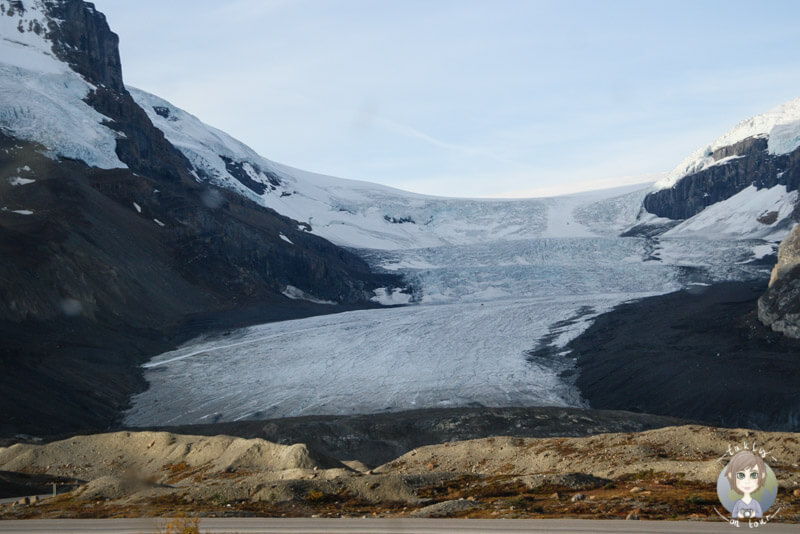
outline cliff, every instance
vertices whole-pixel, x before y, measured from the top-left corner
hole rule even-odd
[[[298,223],[234,193],[201,182],[189,161],[158,130],[124,87],[116,35],[92,4],[76,0],[0,1],[0,30],[13,33],[0,41],[0,87],[6,90],[0,106],[0,311],[0,434],[93,430],[113,425],[130,395],[145,388],[139,367],[147,358],[193,336],[237,326],[372,306],[376,289],[404,284],[399,277],[372,273],[366,263],[353,254],[305,231]]]

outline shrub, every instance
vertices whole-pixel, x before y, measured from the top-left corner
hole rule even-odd
[[[191,518],[183,516],[179,516],[165,521],[163,527],[159,530],[159,534],[200,534],[200,526],[199,528],[200,519],[195,517]]]

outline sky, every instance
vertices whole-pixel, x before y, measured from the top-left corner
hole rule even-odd
[[[155,94],[248,144],[266,158],[309,171],[346,178],[370,181],[420,193],[458,197],[537,196],[654,180],[656,174],[670,171],[694,150],[714,140],[742,120],[800,96],[800,2],[774,0],[757,3],[734,0],[710,1],[318,0],[94,0],[119,38],[125,83]]]

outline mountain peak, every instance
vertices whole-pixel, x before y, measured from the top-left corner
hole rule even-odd
[[[690,155],[663,179],[654,184],[656,189],[666,189],[672,187],[681,179],[721,163],[727,158],[736,156],[721,149],[739,144],[749,139],[767,138],[767,150],[770,155],[788,154],[800,146],[800,96],[761,114],[742,121],[729,131],[714,141],[698,149]]]
[[[119,92],[124,92],[121,63],[118,49],[119,37],[109,28],[105,15],[95,9],[94,5],[80,0],[61,0],[47,3],[47,12],[50,22],[52,49],[55,54],[89,82]]]
[[[169,180],[190,179],[188,172],[189,164],[164,138],[130,96],[123,83],[118,36],[110,30],[104,15],[95,9],[94,5],[80,0],[0,0],[0,77],[5,98],[0,101],[0,128],[12,136],[43,145],[49,157],[80,160],[91,166],[105,169],[129,167],[136,172]]]

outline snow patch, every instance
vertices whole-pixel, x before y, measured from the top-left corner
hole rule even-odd
[[[395,271],[402,269],[413,269],[418,270],[439,268],[439,266],[432,264],[418,255],[405,254],[396,256],[389,255],[384,257],[383,261],[378,265],[382,270]]]
[[[165,227],[165,224],[159,220],[154,218],[153,221],[158,225],[161,227]]]
[[[375,296],[370,299],[372,301],[386,306],[395,305],[400,305],[409,304],[411,301],[412,295],[404,292],[402,288],[379,288],[374,290]]]
[[[725,165],[733,161],[746,157],[742,155],[735,155],[733,156],[729,156],[715,161],[707,166],[706,168]]]
[[[318,304],[335,305],[338,303],[332,301],[320,299],[292,285],[287,285],[285,289],[282,293],[285,296],[293,300],[303,300]]]
[[[30,184],[35,182],[37,180],[18,177],[11,177],[9,180],[10,185],[15,186],[22,186]]]
[[[48,23],[43,2],[39,0],[25,2],[25,12],[15,9],[13,15],[9,17],[9,10],[10,6],[8,1],[0,1],[0,5],[5,6],[5,13],[0,16],[0,62],[7,65],[21,67],[48,73],[63,72],[69,68],[53,55],[51,41],[47,38],[48,28]],[[33,31],[37,25],[39,31]]]
[[[778,249],[778,243],[766,243],[754,246],[752,250],[753,252],[753,259],[758,260],[762,259],[766,256],[776,254]]]
[[[138,213],[142,213],[142,210],[139,204],[135,202],[132,203],[132,204],[134,208]]]
[[[294,245],[294,243],[286,236],[282,233],[280,233],[279,236],[281,239],[290,244]]]
[[[791,231],[793,224],[779,224],[790,217],[798,197],[798,191],[787,193],[786,186],[778,185],[768,189],[759,189],[751,185],[730,198],[712,205],[663,234],[666,237],[687,237],[707,239],[752,239],[781,240]],[[763,224],[757,220],[764,214],[773,211],[777,213],[776,221],[771,224]]]
[[[1,211],[18,214],[21,215],[33,215],[35,211],[25,209],[17,210],[11,210],[6,207],[3,207]]]
[[[658,225],[668,224],[674,222],[674,220],[667,218],[658,216],[649,212],[642,207],[638,216],[636,220],[637,224]]]
[[[778,124],[770,130],[768,148],[770,154],[787,154],[795,150],[800,144],[800,119],[794,121],[782,124]]]

